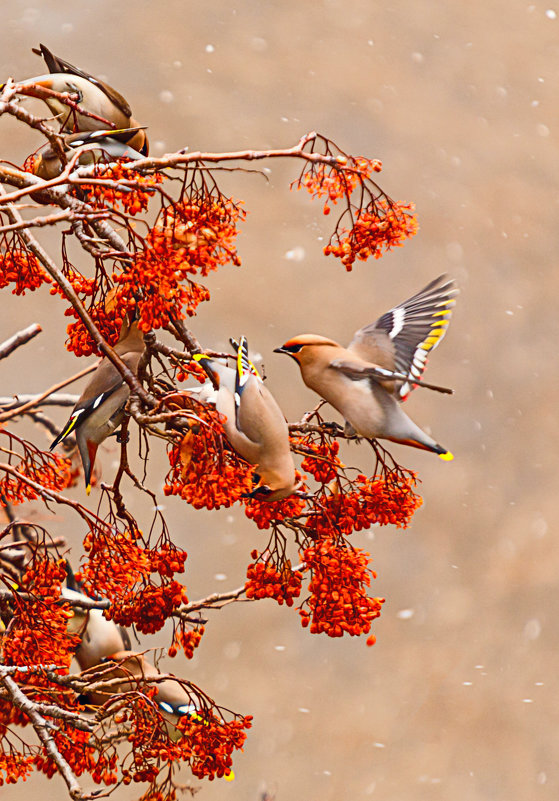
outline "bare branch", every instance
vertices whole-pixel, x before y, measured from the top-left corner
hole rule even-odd
[[[108,218],[110,216],[109,212],[100,210],[96,212],[79,213],[69,210],[62,212],[38,217],[28,220],[23,220],[18,223],[13,223],[9,225],[0,226],[0,234],[12,231],[35,227],[43,227],[61,222],[69,221],[75,223],[85,220]]]
[[[290,148],[265,150],[248,150],[225,153],[205,153],[200,151],[187,153],[183,151],[173,154],[167,154],[160,158],[147,157],[136,161],[131,165],[122,165],[128,168],[139,171],[155,169],[160,170],[165,168],[191,164],[202,164],[206,162],[217,163],[224,161],[246,161],[293,157],[300,158],[312,163],[337,164],[342,164],[338,156],[316,152],[306,151],[305,147],[316,139],[318,135],[315,131],[304,135],[297,144]]]
[[[191,602],[178,608],[174,614],[181,617],[195,611],[206,608],[219,608],[230,603],[235,600],[239,599],[245,592],[245,585],[230,591],[223,593],[216,593],[198,601]]]
[[[0,116],[5,113],[12,115],[32,128],[38,130],[46,137],[57,154],[61,159],[65,164],[66,158],[62,144],[62,137],[46,124],[45,119],[37,117],[21,106],[17,101],[13,102],[12,100],[18,93],[17,86],[10,81],[5,86],[5,88],[0,99]]]
[[[7,357],[16,349],[29,341],[42,331],[41,327],[38,323],[34,323],[27,328],[20,331],[1,344],[0,345],[0,359],[3,359]]]
[[[38,405],[49,396],[66,386],[96,370],[100,362],[96,363],[85,368],[73,376],[54,385],[44,392],[36,396],[32,396],[27,402],[22,405],[0,414],[0,423],[4,422],[12,418],[25,413],[30,409]]]
[[[97,600],[91,599],[84,595],[79,598],[70,598],[63,596],[60,597],[59,604],[67,604],[72,607],[88,610],[93,609],[98,609],[102,610],[110,608],[112,602],[107,599],[101,599]],[[40,601],[44,599],[40,595],[18,591],[17,592],[5,589],[0,589],[0,600],[10,600],[17,594],[18,599],[27,600]],[[2,665],[0,665],[0,674],[2,670]]]
[[[0,471],[4,471],[29,487],[35,491],[37,495],[47,502],[53,501],[59,504],[68,506],[75,510],[86,523],[90,526],[100,527],[105,530],[111,528],[106,525],[96,516],[80,503],[74,501],[47,487],[45,487],[29,478],[8,463],[0,463]]]
[[[39,405],[42,406],[50,406],[73,407],[77,402],[80,396],[63,393],[53,393],[46,397],[42,397],[44,393],[40,395],[24,394],[18,394],[12,397],[0,397],[0,407],[5,409],[7,407],[11,409],[19,408],[26,404],[33,402],[33,406]]]

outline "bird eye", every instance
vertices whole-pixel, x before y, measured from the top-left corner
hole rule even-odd
[[[258,487],[251,492],[251,497],[266,497],[272,493],[273,491],[269,486],[265,485],[260,485],[262,486]]]
[[[296,343],[296,344],[287,345],[287,344],[275,349],[274,352],[285,353],[292,355],[297,353],[301,351],[303,344]]]
[[[269,486],[265,485],[261,485],[256,487],[249,492],[244,494],[242,497],[249,498],[254,498],[258,499],[261,498],[265,498],[270,495],[273,491]]]

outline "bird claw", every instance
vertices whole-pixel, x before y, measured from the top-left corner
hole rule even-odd
[[[322,426],[326,431],[328,433],[332,436],[341,435],[344,431],[342,426],[336,422],[332,421],[333,422],[323,422]]]

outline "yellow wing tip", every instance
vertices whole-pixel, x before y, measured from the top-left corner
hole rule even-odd
[[[451,452],[447,451],[447,452],[440,454],[439,455],[440,458],[445,461],[451,461],[455,458]]]

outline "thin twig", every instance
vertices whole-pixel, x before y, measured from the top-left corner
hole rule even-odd
[[[186,614],[208,607],[215,608],[219,608],[241,597],[246,592],[245,585],[230,591],[223,593],[215,593],[203,599],[186,604],[178,608],[174,614],[181,617]]]
[[[59,504],[69,506],[76,511],[83,520],[92,528],[100,528],[104,531],[111,531],[110,527],[81,504],[66,497],[56,491],[42,485],[23,474],[11,465],[6,463],[0,463],[0,471],[4,471],[16,479],[29,487],[46,502],[53,501]]]
[[[94,371],[98,367],[99,362],[85,368],[76,374],[54,385],[44,392],[36,396],[34,396],[27,402],[20,406],[0,414],[0,423],[4,422],[12,418],[23,414],[32,408],[38,405],[49,396],[68,385]]]
[[[116,368],[130,388],[132,392],[136,393],[147,406],[153,407],[156,403],[155,399],[145,391],[135,375],[127,366],[108,343],[104,339],[88,313],[71,283],[60,270],[54,262],[29,231],[23,229],[19,235],[28,247],[40,261],[48,273],[60,287],[76,311],[98,347]],[[9,204],[5,211],[13,222],[22,222],[21,214]],[[92,226],[102,231],[109,231],[112,235],[114,233],[108,224],[101,220],[92,221]],[[6,199],[5,189],[0,185],[0,202]],[[122,243],[121,238],[117,236],[118,242]],[[2,170],[0,167],[0,180]]]

